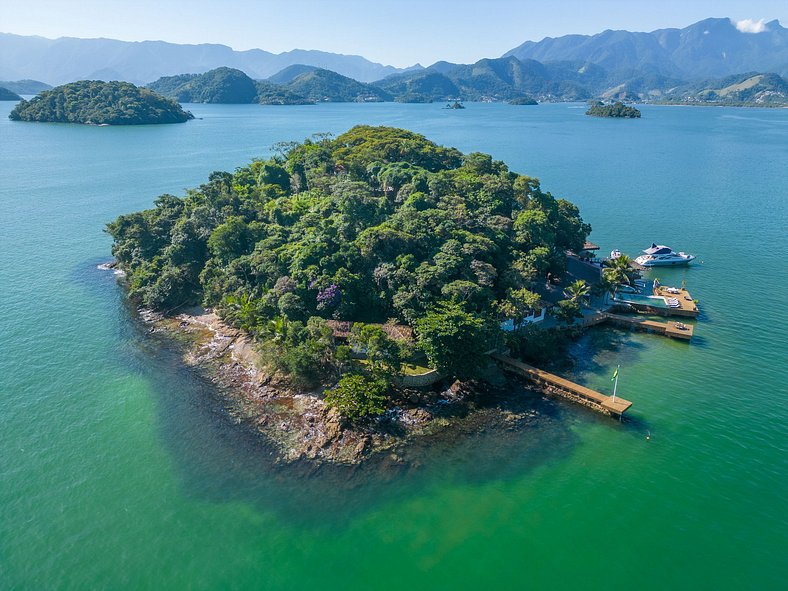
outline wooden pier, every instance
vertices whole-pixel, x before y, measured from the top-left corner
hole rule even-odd
[[[519,375],[540,386],[545,393],[560,396],[564,398],[583,405],[598,412],[619,418],[632,406],[631,402],[617,396],[615,398],[600,393],[545,371],[539,369],[522,362],[494,352],[491,357],[502,365],[503,369]]]
[[[625,316],[608,313],[603,313],[604,321],[609,322],[615,325],[661,334],[672,338],[689,341],[692,339],[694,332],[694,327],[683,323],[670,321],[665,323],[636,317]]]

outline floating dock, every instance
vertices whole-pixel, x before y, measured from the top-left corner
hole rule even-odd
[[[618,396],[614,397],[605,395],[550,373],[544,371],[512,358],[496,353],[492,353],[491,357],[502,365],[503,369],[519,375],[540,386],[545,393],[559,396],[580,404],[607,415],[619,418],[632,406],[631,402]]]

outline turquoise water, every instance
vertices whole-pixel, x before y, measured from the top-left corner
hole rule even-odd
[[[5,118],[13,103],[0,103],[0,459],[0,589],[22,589],[782,589],[788,573],[788,483],[786,366],[788,269],[783,258],[788,246],[788,110],[646,107],[638,122],[585,118],[582,105],[542,105],[535,107],[471,104],[463,111],[443,111],[440,105],[331,105],[284,107],[191,105],[198,119],[183,125],[123,128],[14,123]],[[101,228],[117,215],[150,206],[155,196],[200,184],[212,170],[232,169],[269,152],[274,141],[302,139],[313,132],[341,132],[357,122],[409,127],[445,144],[492,153],[518,171],[540,177],[545,188],[578,203],[604,253],[617,247],[631,256],[655,240],[699,256],[690,268],[649,270],[645,279],[678,286],[684,279],[702,311],[692,345],[645,334],[595,329],[573,349],[578,362],[570,376],[600,390],[608,390],[613,369],[620,364],[619,394],[634,402],[630,419],[621,425],[570,405],[542,401],[534,428],[505,434],[479,433],[437,446],[420,464],[397,470],[288,470],[273,464],[265,446],[227,418],[204,385],[137,329],[113,276],[95,267],[108,258],[110,241]]]

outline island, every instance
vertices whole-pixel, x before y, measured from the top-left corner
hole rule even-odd
[[[538,103],[535,99],[531,97],[526,95],[526,96],[517,97],[509,101],[509,104],[514,105],[524,105],[529,106],[538,105]]]
[[[21,100],[21,96],[4,87],[0,87],[0,101],[17,101]]]
[[[614,118],[641,118],[641,112],[636,108],[625,105],[619,101],[612,104],[607,104],[597,101],[591,105],[585,114],[590,116]]]
[[[208,372],[238,416],[275,443],[284,461],[306,458],[321,461],[354,462],[416,436],[444,428],[451,417],[468,415],[500,377],[487,353],[504,344],[512,350],[552,348],[552,340],[527,330],[504,333],[506,322],[519,327],[542,306],[537,291],[549,273],[558,274],[566,268],[566,250],[581,251],[590,230],[574,204],[543,191],[537,179],[512,172],[504,163],[482,153],[464,154],[401,128],[357,126],[335,138],[322,133],[301,143],[279,143],[276,156],[255,161],[232,172],[212,172],[205,183],[179,197],[166,194],[156,199],[154,208],[121,216],[107,225],[118,270],[124,273],[128,294],[151,326],[146,332],[185,342],[185,359]],[[568,298],[561,307],[572,321],[580,307]]]
[[[16,121],[75,123],[101,125],[128,125],[180,123],[193,119],[192,113],[183,110],[177,102],[159,95],[150,90],[125,82],[80,81],[53,88],[42,92],[29,101],[23,100],[10,112],[9,119]]]

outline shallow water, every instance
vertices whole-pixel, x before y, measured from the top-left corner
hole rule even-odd
[[[788,546],[786,357],[788,272],[782,256],[788,246],[788,110],[644,107],[641,121],[618,121],[585,117],[577,105],[512,106],[471,104],[463,111],[443,111],[440,105],[188,106],[199,119],[182,125],[119,128],[9,122],[6,117],[14,103],[0,103],[0,397],[0,589],[170,588],[209,589],[430,589],[615,588],[777,589],[788,575],[783,555]],[[208,387],[142,334],[130,317],[113,274],[95,269],[110,253],[103,225],[120,214],[149,207],[156,196],[202,183],[210,171],[234,168],[270,152],[271,144],[323,131],[340,132],[357,123],[396,125],[416,130],[441,143],[491,153],[517,171],[540,177],[545,188],[578,204],[604,252],[616,247],[631,255],[655,241],[699,256],[691,268],[650,271],[665,285],[686,283],[702,311],[692,345],[620,330],[593,329],[572,349],[578,363],[566,374],[596,389],[608,390],[613,367],[620,364],[620,394],[634,402],[630,419],[621,425],[569,404],[533,401],[539,417],[527,430],[473,433],[451,445],[439,440],[406,469],[289,471],[273,464],[266,446],[228,418]]]

